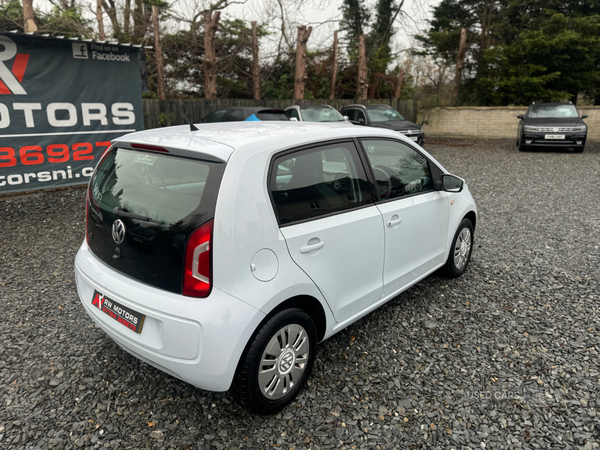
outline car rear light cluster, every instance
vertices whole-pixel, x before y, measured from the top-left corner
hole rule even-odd
[[[186,246],[183,291],[183,295],[192,297],[203,298],[208,296],[210,292],[212,283],[211,262],[211,250],[213,226],[213,219],[195,231],[190,238]]]

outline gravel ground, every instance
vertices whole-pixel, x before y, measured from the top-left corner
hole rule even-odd
[[[77,297],[73,274],[73,259],[84,234],[84,192],[68,191],[0,202],[0,299],[3,311],[0,321],[0,448],[163,448],[167,449],[352,448],[457,448],[600,448],[600,286],[600,207],[600,144],[590,144],[582,155],[551,151],[520,154],[511,140],[430,140],[426,148],[450,171],[467,179],[480,210],[473,258],[466,274],[456,281],[433,275],[375,312],[321,344],[309,386],[279,416],[254,417],[233,403],[229,395],[203,392],[146,365],[119,349],[86,315]]]

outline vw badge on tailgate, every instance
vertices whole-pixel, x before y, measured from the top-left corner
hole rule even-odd
[[[123,243],[125,239],[125,233],[126,229],[124,224],[121,219],[116,219],[118,220],[115,220],[112,226],[112,237],[114,241],[117,245],[119,245]]]

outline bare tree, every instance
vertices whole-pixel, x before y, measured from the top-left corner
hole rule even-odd
[[[36,32],[38,28],[35,23],[34,19],[33,0],[23,0],[24,27],[24,33]]]
[[[296,55],[295,75],[294,92],[294,99],[303,99],[305,93],[306,71],[306,45],[312,31],[312,27],[299,26],[298,31]]]
[[[333,100],[335,96],[335,92],[337,72],[337,62],[338,40],[338,30],[334,30],[334,39],[332,57],[332,76],[331,80],[330,95],[328,99]]]
[[[106,35],[105,33],[103,19],[102,0],[97,0],[96,15],[98,23],[98,31],[99,29],[98,37],[100,41],[102,41],[106,40]]]
[[[217,69],[216,65],[217,61],[214,44],[214,37],[217,30],[221,12],[219,11],[206,10],[204,13],[204,61],[205,83],[205,99],[215,99],[217,96]]]
[[[162,54],[162,48],[160,36],[160,29],[158,13],[158,8],[156,5],[152,5],[152,18],[155,41],[155,58],[157,75],[158,95],[161,100],[165,100],[164,81],[163,67]]]
[[[258,44],[257,22],[252,20],[251,24],[252,28],[252,52],[253,56],[252,65],[253,96],[255,100],[260,100],[260,69],[259,65]]]
[[[466,28],[462,28],[457,60],[456,70],[454,83],[453,102],[454,104],[457,101],[461,76],[464,65],[465,58],[467,47],[467,32]]]
[[[367,76],[366,55],[365,40],[364,35],[359,35],[359,40],[358,71],[357,99],[362,100],[367,100]]]

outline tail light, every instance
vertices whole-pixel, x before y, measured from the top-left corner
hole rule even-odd
[[[212,283],[211,262],[211,247],[212,241],[213,221],[211,220],[195,231],[190,238],[186,246],[183,291],[183,295],[200,298],[207,297],[210,292]]]

